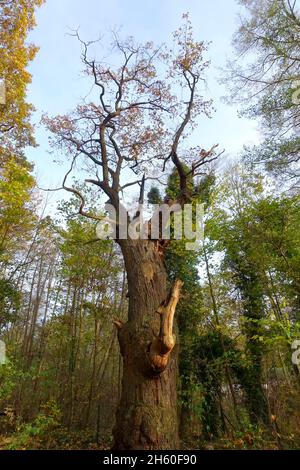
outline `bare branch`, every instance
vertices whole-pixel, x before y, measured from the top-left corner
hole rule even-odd
[[[95,220],[103,220],[105,216],[97,216],[88,212],[84,210],[85,202],[85,200],[82,194],[76,189],[72,187],[68,187],[66,184],[67,179],[71,172],[72,172],[76,159],[77,156],[75,156],[72,161],[71,167],[65,175],[64,180],[63,178],[62,188],[69,192],[70,192],[76,196],[80,201],[80,205],[78,211],[79,214],[88,218]]]

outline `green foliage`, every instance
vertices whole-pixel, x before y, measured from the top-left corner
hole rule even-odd
[[[1,383],[0,392],[0,399],[1,407],[3,407],[5,403],[9,402],[15,389],[20,382],[25,376],[26,374],[21,370],[18,367],[13,361],[7,360],[5,364],[0,364],[0,385]]]
[[[43,437],[55,428],[60,425],[61,417],[61,412],[57,405],[55,401],[51,400],[41,406],[41,411],[33,421],[34,422],[19,425],[16,432],[10,442],[8,446],[8,450],[18,450],[31,449],[33,442],[36,447],[36,441]]]
[[[21,303],[21,295],[16,288],[13,282],[9,280],[4,278],[0,278],[0,331],[3,326],[10,322],[14,322],[17,317],[17,313],[20,307]]]
[[[21,158],[10,157],[2,159],[0,154],[0,162],[1,166],[0,171],[0,263],[7,264],[16,252],[23,247],[26,241],[32,233],[36,220],[36,203],[33,196],[33,192],[36,184],[33,177],[30,173],[31,167],[26,161]]]
[[[163,201],[162,200],[160,193],[159,188],[152,186],[149,191],[147,195],[148,200],[149,204],[159,204]]]
[[[231,369],[235,371],[243,368],[241,352],[237,348],[234,341],[217,330],[212,330],[198,337],[194,350],[195,370],[195,375],[202,386],[202,405],[201,416],[204,436],[209,440],[212,436],[217,437],[224,428],[224,424],[220,407],[220,398],[222,385],[226,380],[225,371],[229,363]]]

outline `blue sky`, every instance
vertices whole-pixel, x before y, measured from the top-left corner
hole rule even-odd
[[[217,82],[222,74],[220,68],[225,65],[226,59],[232,54],[231,43],[232,35],[238,24],[238,13],[240,8],[236,0],[154,0],[141,2],[136,0],[49,0],[36,13],[37,26],[31,34],[29,39],[41,48],[30,68],[33,78],[29,91],[29,99],[37,109],[33,119],[37,123],[36,136],[39,147],[35,149],[28,149],[27,154],[28,158],[35,163],[35,171],[40,186],[47,187],[60,186],[63,175],[64,168],[53,162],[54,156],[49,154],[47,132],[38,124],[43,111],[53,115],[71,110],[81,98],[89,92],[90,84],[81,74],[82,66],[80,59],[80,46],[76,39],[68,35],[73,30],[79,28],[80,35],[85,40],[95,39],[101,35],[103,39],[99,46],[99,56],[103,55],[106,43],[109,39],[109,29],[122,27],[120,35],[131,35],[140,41],[168,42],[173,31],[180,25],[182,13],[189,11],[194,29],[195,37],[200,40],[211,41],[208,56],[212,63],[207,74],[208,96],[213,98],[217,110],[210,121],[202,118],[194,136],[203,148],[208,148],[216,142],[231,156],[236,156],[244,144],[255,143],[259,138],[255,123],[237,116],[237,108],[223,103],[220,98],[225,94],[225,89]],[[61,192],[59,196],[52,196],[55,200],[64,196]]]

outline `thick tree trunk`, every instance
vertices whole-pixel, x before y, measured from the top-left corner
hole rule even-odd
[[[175,336],[173,332],[173,319],[181,285],[179,280],[174,287],[172,293],[168,295],[166,271],[163,258],[154,242],[140,240],[136,241],[124,240],[119,243],[123,253],[128,279],[128,288],[129,304],[128,321],[125,325],[116,320],[121,353],[123,357],[123,374],[121,399],[117,413],[114,431],[114,449],[178,449],[177,400],[177,348],[174,348],[175,342]]]

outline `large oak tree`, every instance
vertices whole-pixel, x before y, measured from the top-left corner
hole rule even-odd
[[[211,102],[201,96],[201,85],[204,81],[204,71],[208,65],[203,56],[206,51],[206,45],[193,39],[192,27],[186,14],[184,24],[174,34],[172,49],[165,47],[155,47],[152,43],[138,44],[131,38],[122,41],[114,33],[111,57],[118,65],[113,66],[93,58],[91,50],[96,44],[81,41],[83,48],[82,58],[87,76],[92,80],[95,98],[89,102],[85,101],[77,107],[73,113],[44,119],[53,136],[53,144],[68,154],[71,161],[70,169],[64,177],[63,188],[75,194],[80,202],[79,213],[93,218],[99,217],[86,208],[85,199],[78,188],[67,182],[74,168],[82,167],[90,176],[85,180],[86,184],[95,185],[105,194],[118,215],[126,196],[126,189],[131,194],[134,187],[138,187],[139,203],[143,203],[145,186],[150,179],[161,181],[175,168],[179,177],[178,203],[182,205],[192,201],[190,179],[198,174],[199,168],[216,157],[214,146],[209,152],[199,147],[189,148],[185,140],[200,115],[210,115]],[[122,396],[117,414],[114,435],[116,449],[175,449],[178,445],[176,382],[177,378],[177,357],[176,338],[174,334],[174,315],[179,298],[182,281],[177,278],[171,288],[168,284],[167,273],[164,259],[167,244],[162,239],[121,239],[117,226],[115,240],[121,248],[127,273],[129,305],[127,323],[115,320],[123,362]]]

